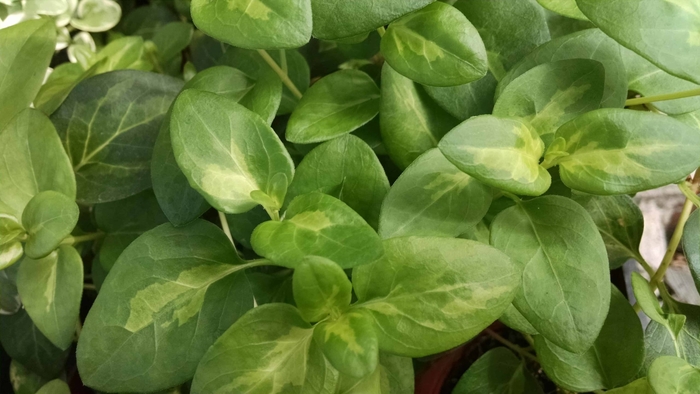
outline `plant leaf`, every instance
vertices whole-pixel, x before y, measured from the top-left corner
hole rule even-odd
[[[63,380],[57,379],[53,379],[55,380],[50,381],[41,387],[35,394],[72,394],[69,387]]]
[[[434,86],[452,86],[465,84],[484,77],[488,69],[486,50],[477,30],[459,10],[444,2],[435,2],[422,9],[409,14],[391,23],[381,41],[381,53],[394,70],[418,83]]]
[[[648,368],[653,362],[657,358],[663,355],[675,356],[679,356],[695,367],[700,367],[700,307],[693,305],[674,302],[673,304],[666,304],[665,306],[673,310],[675,314],[665,314],[667,321],[660,323],[656,321],[651,321],[647,327],[645,333],[646,356],[645,365]],[[667,329],[668,323],[677,324],[683,324],[677,335]]]
[[[561,60],[572,59],[591,59],[602,63],[605,68],[605,88],[603,96],[602,107],[622,108],[627,98],[627,82],[625,68],[620,52],[621,48],[616,42],[597,29],[587,29],[554,39],[538,47],[526,56],[505,75],[499,82],[496,92],[496,100],[506,87],[519,76],[538,65]]]
[[[469,368],[459,380],[452,394],[540,394],[544,392],[535,379],[526,369],[524,363],[520,360],[508,349],[501,347],[497,347],[486,352],[475,362]]]
[[[333,3],[322,0],[311,0],[313,15],[313,37],[324,40],[334,40],[346,38],[369,32],[387,24],[407,13],[420,9],[433,2],[435,0],[405,0],[395,4],[383,3],[377,3],[372,0],[355,0],[351,2],[339,2]]]
[[[193,394],[219,392],[243,392],[251,394],[278,394],[284,392],[301,392],[305,391],[309,348],[312,342],[313,331],[293,306],[282,304],[267,304],[251,310],[235,323],[215,342],[204,356],[197,369],[191,389]]]
[[[698,28],[700,21],[700,4],[693,0],[645,0],[642,7],[637,0],[608,1],[602,0],[577,0],[578,7],[589,19],[608,35],[626,47],[636,52],[671,74],[696,83],[700,83],[700,73],[697,69],[697,59],[700,54],[700,32]],[[625,20],[621,25],[620,20]]]
[[[439,143],[440,150],[450,162],[467,174],[488,185],[517,194],[535,196],[544,193],[551,185],[551,178],[547,170],[538,164],[544,150],[544,144],[535,131],[525,123],[516,119],[500,118],[489,115],[482,115],[463,122],[448,133]]]
[[[381,350],[404,356],[419,357],[444,351],[465,342],[473,337],[499,317],[511,302],[520,281],[520,270],[504,254],[489,246],[469,240],[433,237],[403,237],[384,240],[385,256],[377,262],[353,269],[353,284],[359,303],[356,307],[370,312],[375,324]],[[471,258],[464,259],[465,254]]]
[[[9,367],[9,380],[12,386],[12,389],[15,394],[34,394],[49,380],[36,374],[15,360],[11,360]]]
[[[182,86],[180,81],[171,77],[133,70],[121,70],[91,77],[78,84],[51,118],[62,140],[72,164],[76,176],[78,193],[77,201],[84,204],[91,204],[119,200],[141,192],[151,186],[149,170],[152,150],[160,124],[171,102]]]
[[[333,313],[337,315],[350,305],[352,293],[352,286],[345,273],[336,263],[327,259],[315,256],[309,256],[294,270],[293,285],[294,299],[301,315],[306,321],[313,322],[320,321],[328,315]]]
[[[16,283],[16,276],[19,266],[20,265],[15,265],[1,269],[0,270],[0,315],[12,315],[18,312],[21,307],[21,301],[17,292]],[[22,248],[21,243],[18,248]]]
[[[109,30],[116,26],[121,18],[121,7],[117,2],[110,0],[81,0],[78,5],[75,15],[70,20],[70,25],[79,30],[87,32],[101,32]]]
[[[607,390],[606,393],[611,394],[656,394],[655,392],[649,384],[646,377],[638,379],[631,383],[625,386],[615,389],[611,390]]]
[[[690,365],[685,361],[677,357],[669,356],[661,356],[650,367],[647,379],[650,385],[656,393],[680,394],[691,393],[697,389],[700,385],[700,370]]]
[[[361,310],[351,310],[334,319],[322,322],[314,327],[314,340],[318,343],[327,359],[340,373],[356,378],[360,378],[370,375],[378,367],[378,340],[374,329],[372,320],[367,313]]]
[[[33,197],[26,206],[22,216],[22,225],[26,229],[28,236],[24,249],[25,254],[32,259],[37,259],[45,257],[58,247],[65,238],[70,235],[78,221],[79,213],[79,208],[72,199],[58,192],[48,190],[40,193]]]
[[[604,243],[590,215],[580,205],[569,199],[559,196],[545,196],[522,202],[501,212],[491,224],[491,244],[504,252],[523,268],[522,286],[515,297],[514,305],[539,333],[553,343],[571,352],[582,353],[592,346],[606,318],[610,300],[609,274],[607,258]]]
[[[517,78],[504,89],[494,107],[493,114],[499,117],[516,117],[528,122],[544,142],[545,146],[549,146],[554,138],[554,134],[561,125],[584,113],[600,108],[604,92],[605,70],[602,64],[594,60],[582,59],[569,59],[540,65],[533,68]]]
[[[697,289],[700,289],[700,214],[693,212],[686,223],[683,233],[682,244],[683,248],[689,268]]]
[[[22,244],[18,241],[15,241],[1,245],[0,246],[0,270],[3,270],[11,266],[17,262],[23,255],[23,249]]]
[[[258,226],[253,233],[251,243],[256,253],[271,260],[279,265],[294,268],[301,264],[304,258],[311,255],[324,257],[336,263],[343,268],[351,268],[358,265],[370,263],[381,257],[383,250],[380,238],[371,227],[352,209],[336,198],[317,192],[313,192],[295,198],[288,207],[283,221],[268,221]]]
[[[322,142],[353,131],[370,121],[377,115],[380,93],[379,89],[371,77],[362,71],[349,69],[338,71],[322,78],[316,83],[304,94],[289,120],[286,131],[286,139],[291,142],[298,143],[305,143]]]
[[[188,47],[193,36],[194,30],[191,24],[184,22],[171,22],[158,29],[153,36],[152,40],[158,51],[158,60],[162,63],[174,57],[179,56],[182,51]]]
[[[5,129],[12,118],[28,107],[32,103],[42,84],[47,69],[53,55],[56,42],[56,32],[53,22],[48,19],[28,20],[0,30],[0,47],[4,49],[0,55],[0,98],[0,130]]]
[[[382,79],[380,110],[380,119],[381,137],[393,162],[402,169],[408,167],[416,158],[429,149],[436,147],[441,138],[459,122],[446,113],[427,96],[423,87],[398,73],[385,63],[382,70]]]
[[[610,306],[605,323],[592,347],[580,354],[569,352],[551,343],[541,336],[535,336],[535,347],[539,360],[547,375],[559,386],[577,392],[585,392],[603,389],[609,389],[622,386],[632,381],[639,371],[644,361],[644,333],[639,319],[626,298],[612,285]]]
[[[61,350],[42,334],[24,309],[20,309],[17,313],[10,315],[0,314],[0,323],[3,328],[0,332],[0,341],[4,350],[15,362],[19,362],[26,368],[46,379],[55,378],[63,369],[70,350]]]
[[[619,268],[629,259],[640,259],[639,247],[644,227],[644,218],[640,209],[628,195],[610,196],[598,196],[575,192],[572,196],[572,199],[582,205],[591,216],[604,240],[611,269]]]
[[[380,352],[379,355],[380,385],[382,394],[401,394],[414,392],[414,370],[411,358],[398,356],[392,354]]]
[[[654,188],[677,181],[690,173],[700,165],[700,131],[669,117],[646,112],[618,109],[600,109],[582,115],[560,127],[555,135],[555,140],[545,153],[545,162],[557,162],[562,181],[570,188],[589,193],[603,195],[633,193]]]
[[[312,192],[322,192],[337,198],[345,203],[364,218],[372,227],[376,228],[379,219],[380,209],[385,196],[389,189],[389,182],[382,166],[376,155],[366,143],[353,135],[346,135],[327,142],[315,148],[307,154],[298,166],[287,195],[287,202],[300,195]]]
[[[583,14],[576,4],[576,0],[537,0],[537,2],[545,8],[549,10],[558,14],[563,15],[567,17],[587,21],[587,17]]]
[[[519,311],[511,304],[504,312],[499,319],[505,325],[514,330],[531,335],[539,335],[539,333]]]
[[[383,204],[379,224],[379,235],[384,239],[410,235],[423,236],[439,236],[456,237],[464,233],[483,219],[492,201],[492,192],[490,188],[461,171],[446,159],[438,149],[431,149],[416,160],[404,171],[394,183]]]
[[[250,196],[253,191],[261,191],[274,200],[277,207],[267,207],[275,210],[281,207],[288,184],[292,178],[294,170],[290,156],[275,133],[260,117],[229,99],[212,93],[195,90],[186,90],[176,99],[171,119],[171,135],[174,153],[179,165],[192,186],[205,196],[208,202],[221,211],[228,213],[244,213],[259,204]],[[284,184],[281,190],[274,186],[280,183]]]
[[[223,1],[193,0],[191,4],[191,13],[194,24],[206,34],[236,47],[252,49],[276,49],[301,47],[311,39],[312,25],[311,0],[239,0]]]
[[[242,264],[230,242],[221,230],[210,222],[197,221],[176,229],[167,223],[143,234],[124,251],[110,272],[85,322],[77,348],[78,367],[82,378],[86,384],[99,390],[122,391],[156,391],[177,385],[192,378],[200,359],[219,336],[246,311],[253,307],[253,295],[243,270],[251,265]]]
[[[53,126],[47,117],[37,110],[31,109],[26,109],[16,116],[0,134],[0,156],[4,164],[0,169],[0,212],[15,218],[19,221],[27,204],[34,196],[43,191],[51,190],[59,192],[74,200],[76,193],[75,179],[72,173],[69,161]]]

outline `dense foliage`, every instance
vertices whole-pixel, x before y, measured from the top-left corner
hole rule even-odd
[[[454,394],[578,392],[700,394],[700,307],[675,301],[663,278],[681,242],[698,288],[700,284],[700,214],[690,212],[699,204],[700,175],[690,176],[700,165],[700,3],[696,0],[338,0],[153,0],[149,5],[127,0],[0,0],[0,342],[12,361],[9,371],[15,393],[66,394],[81,383],[99,392],[161,392],[279,394],[406,394],[414,392],[414,360],[445,352],[485,333],[506,346],[490,349],[470,365],[453,390]],[[676,183],[687,197],[663,262],[646,262],[639,251],[644,219],[631,197],[634,193]],[[610,272],[633,258],[647,273],[630,278],[636,305],[610,281]],[[508,340],[488,327],[502,323],[511,329]],[[641,310],[652,322],[644,329],[637,313]]]

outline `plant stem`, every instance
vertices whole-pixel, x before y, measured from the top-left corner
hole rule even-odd
[[[381,25],[378,29],[377,27],[377,31],[381,38],[382,37],[383,37],[386,32],[386,29],[382,26]]]
[[[219,218],[223,231],[234,246],[235,248],[235,244],[229,227],[225,213],[218,211],[218,214]]]
[[[97,233],[93,233],[76,236],[69,236],[64,239],[61,243],[63,245],[72,245],[84,242],[95,240],[103,237],[105,233],[99,232],[95,232]]]
[[[639,253],[635,253],[635,258],[637,261],[643,268],[648,274],[651,278],[654,274],[654,270]]]
[[[284,73],[288,75],[288,65],[287,61],[286,52],[284,49],[280,49],[279,51],[280,55],[280,66]]]
[[[699,207],[700,207],[700,197],[696,194],[688,183],[689,182],[682,182],[678,184],[679,189],[681,190],[687,199],[691,201],[695,205]]]
[[[539,363],[537,357],[528,352],[524,350],[519,346],[509,341],[498,334],[492,330],[487,327],[484,331],[489,335],[496,340],[522,356],[532,361]]]
[[[90,290],[95,291],[97,290],[95,285],[93,284],[89,284],[87,283],[83,285],[84,290]]]
[[[683,230],[694,205],[692,201],[688,199],[686,199],[675,229],[670,241],[667,249],[659,268],[651,279],[650,284],[652,290],[656,289],[659,283],[662,281],[665,274],[672,261],[683,234]]]
[[[268,53],[267,51],[261,49],[257,51],[260,55],[279,77],[287,88],[289,89],[296,98],[301,99],[302,94],[297,87],[296,87],[287,74],[275,61]]]
[[[271,209],[263,205],[263,207],[268,214],[272,220],[276,221],[280,221],[280,219],[279,210],[277,210]]]
[[[673,93],[644,97],[629,99],[625,102],[625,106],[631,106],[661,101],[665,101],[678,99],[696,96],[700,96],[700,88],[691,90]]]

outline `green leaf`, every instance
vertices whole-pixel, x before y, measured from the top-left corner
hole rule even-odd
[[[366,33],[388,24],[401,16],[413,11],[421,9],[435,0],[405,0],[398,3],[378,3],[372,0],[355,0],[351,2],[329,2],[325,0],[311,0],[313,15],[313,37],[324,40],[334,40],[346,38]]]
[[[27,2],[23,7],[23,11],[27,14],[30,15],[34,14],[52,16],[57,16],[62,14],[66,12],[68,8],[68,2],[64,0],[36,0],[31,2]]]
[[[539,333],[519,311],[511,304],[504,312],[499,319],[505,325],[514,330],[531,335],[539,335]]]
[[[411,358],[398,356],[387,353],[379,352],[379,362],[381,394],[402,394],[414,392],[414,370]]]
[[[64,381],[59,379],[54,380],[50,381],[41,387],[35,394],[71,394],[70,388]]]
[[[22,236],[25,232],[25,230],[17,219],[11,215],[0,213],[0,246],[11,242]]]
[[[314,327],[314,339],[322,349],[324,354],[333,366],[342,374],[357,378],[368,376],[377,369],[378,359],[378,339],[373,326],[373,322],[368,313],[361,310],[352,310],[345,313],[336,319],[328,320],[320,323]]]
[[[603,96],[602,107],[622,108],[627,98],[627,79],[624,64],[620,54],[621,46],[598,29],[588,29],[554,39],[538,47],[525,57],[506,74],[500,81],[496,93],[497,99],[506,87],[519,76],[538,65],[561,60],[574,59],[591,59],[602,63],[605,68],[605,88]]]
[[[668,323],[683,324],[677,334],[668,330],[666,322],[660,323],[654,321],[650,322],[646,329],[645,334],[646,355],[645,366],[648,368],[655,359],[663,355],[677,356],[681,357],[695,367],[700,367],[700,307],[692,305],[676,302],[665,304],[668,309],[672,310],[675,314],[665,314]]]
[[[161,3],[154,3],[150,5],[138,7],[129,12],[121,22],[120,27],[120,31],[129,36],[140,36],[145,40],[150,40],[159,29],[169,23],[179,20],[178,16],[167,6]]]
[[[99,251],[99,264],[108,273],[127,246],[145,232],[167,222],[166,217],[160,209],[156,199],[151,190],[148,190],[122,200],[95,205],[93,209],[96,226],[106,234],[102,241]]]
[[[352,209],[336,198],[317,192],[313,192],[297,197],[291,201],[282,221],[268,221],[258,226],[253,233],[251,243],[256,253],[271,260],[279,265],[294,268],[301,264],[304,258],[311,255],[324,257],[336,263],[344,269],[373,262],[382,256],[383,250],[380,238],[371,227]]]
[[[116,70],[127,69],[131,69],[149,71],[154,67],[146,58],[145,47],[143,38],[130,36],[120,38],[112,41],[103,48],[99,50],[92,60],[92,64],[97,65],[97,73],[102,73]]]
[[[39,330],[55,345],[64,350],[68,349],[73,341],[76,323],[79,317],[80,303],[83,287],[83,265],[81,257],[72,246],[61,246],[60,248],[44,258],[36,260],[25,258],[20,267],[17,278],[17,287],[24,306]]]
[[[528,122],[544,142],[545,146],[549,146],[554,138],[554,134],[561,125],[584,113],[600,108],[603,99],[605,76],[605,70],[602,64],[594,60],[582,59],[568,59],[540,65],[533,68],[517,78],[504,89],[494,107],[493,114],[500,117],[516,117]]]
[[[76,193],[76,185],[69,161],[53,126],[47,117],[37,110],[27,109],[17,115],[0,134],[0,157],[4,165],[0,167],[0,213],[7,214],[19,220],[27,204],[34,196],[43,191],[51,190],[59,192],[74,200]]]
[[[594,24],[587,20],[574,19],[552,12],[546,12],[547,23],[550,33],[552,39],[554,39],[568,35],[578,31],[594,28]]]
[[[598,337],[590,348],[583,353],[579,354],[569,352],[551,343],[541,336],[535,336],[535,348],[541,364],[545,372],[558,386],[577,392],[585,392],[603,389],[609,389],[622,386],[632,381],[642,366],[644,359],[644,334],[640,321],[635,312],[623,294],[612,285],[610,307],[607,317]]]
[[[121,18],[121,7],[117,2],[110,0],[80,0],[75,14],[70,21],[71,26],[79,30],[87,32],[101,32],[109,30],[116,26]]]
[[[194,30],[191,24],[184,22],[171,22],[162,27],[157,30],[152,39],[158,50],[158,58],[161,63],[180,55],[182,51],[188,47],[193,36]]]
[[[487,52],[489,71],[484,78],[468,84],[452,87],[439,87],[425,86],[426,91],[441,107],[461,121],[473,116],[491,113],[494,103],[494,94],[498,80],[523,57],[529,53],[539,45],[549,41],[549,33],[543,9],[530,0],[511,0],[507,2],[486,0],[458,0],[453,6],[463,13],[476,28],[483,41]]]
[[[383,204],[379,224],[379,234],[383,239],[411,235],[456,237],[467,231],[483,219],[492,201],[492,192],[490,188],[461,171],[446,159],[438,149],[432,149],[422,155],[416,160],[400,175],[391,188]]]
[[[621,48],[621,52],[627,73],[627,78],[629,82],[629,90],[636,92],[643,96],[652,96],[696,89],[700,89],[700,85],[673,76],[660,69],[644,58],[625,48]],[[661,111],[670,115],[678,115],[694,111],[700,109],[700,97],[690,97],[686,98],[666,101],[658,101],[648,105],[652,105]]]
[[[558,164],[562,181],[570,188],[589,193],[602,195],[635,193],[672,183],[686,176],[700,165],[700,131],[669,117],[647,112],[618,109],[600,109],[582,115],[560,127],[555,134],[555,140],[545,153],[545,162]]]
[[[488,70],[486,50],[477,30],[459,10],[443,2],[434,2],[426,7],[405,16],[391,23],[381,42],[381,51],[389,65],[399,73],[417,82],[432,86],[452,86],[465,84],[483,78]]]
[[[121,70],[95,76],[85,80],[78,84],[51,118],[68,152],[77,181],[78,196],[77,201],[84,204],[91,204],[119,200],[133,195],[150,187],[150,163],[152,151],[160,124],[170,104],[183,84],[178,80],[167,76],[133,70]]]
[[[308,256],[300,265],[295,268],[293,278],[293,285],[294,299],[301,315],[306,321],[313,322],[320,321],[330,314],[337,318],[350,304],[352,295],[352,286],[345,273],[336,263],[325,258],[314,256]]]
[[[204,356],[197,369],[191,389],[193,394],[220,392],[237,392],[253,394],[277,394],[285,392],[302,393],[306,388],[307,363],[309,350],[312,340],[313,331],[293,306],[282,304],[268,304],[253,309],[235,323],[215,342]]]
[[[282,205],[287,187],[293,176],[294,170],[292,160],[274,131],[257,115],[230,99],[211,93],[190,89],[183,92],[175,102],[171,119],[171,135],[174,153],[180,167],[192,186],[202,194],[212,206],[225,213],[244,213],[259,204],[251,196],[252,192],[261,191],[278,204],[267,209],[279,209]]]
[[[282,94],[282,84],[278,77],[270,70],[263,69],[255,75],[251,76],[237,69],[226,66],[215,66],[199,73],[185,85],[185,89],[196,89],[219,94],[235,101],[259,115],[267,124],[271,124],[279,107]]]
[[[642,7],[637,0],[607,1],[603,0],[577,0],[578,7],[587,17],[609,36],[671,74],[696,83],[700,83],[700,72],[697,68],[697,59],[700,54],[700,32],[698,28],[700,21],[700,4],[693,0],[645,0]],[[624,23],[618,22],[624,19]]]
[[[690,394],[697,390],[700,385],[700,370],[690,365],[685,361],[677,357],[669,356],[664,356],[658,358],[651,366],[647,377],[650,385],[656,393],[673,394]]]
[[[686,223],[683,232],[682,245],[685,256],[697,289],[700,289],[700,214],[693,212]]]
[[[252,249],[250,242],[254,229],[262,223],[269,220],[270,218],[268,214],[262,206],[257,206],[251,210],[242,214],[226,214],[228,225],[234,240],[238,242],[248,249]]]
[[[381,136],[389,155],[394,163],[402,169],[407,167],[419,156],[426,151],[437,146],[440,139],[451,129],[459,123],[433,102],[425,92],[424,88],[393,70],[389,65],[385,63],[382,70],[382,81],[380,105],[380,120]]]
[[[78,222],[79,208],[72,199],[58,192],[48,190],[41,192],[32,198],[26,206],[22,216],[22,224],[28,235],[24,250],[28,257],[35,259],[43,258],[57,248],[66,237],[70,235]]]
[[[458,382],[452,394],[531,394],[544,393],[535,379],[526,369],[524,363],[509,350],[502,347],[498,347],[487,352],[471,365]]]
[[[333,139],[315,148],[307,154],[298,166],[287,195],[287,202],[300,195],[316,191],[328,194],[337,198],[345,203],[364,218],[372,227],[376,228],[378,223],[381,205],[389,189],[389,182],[382,166],[376,155],[368,145],[359,138],[352,135],[348,135]]]
[[[456,167],[480,181],[488,185],[517,194],[536,196],[545,192],[551,184],[551,178],[546,169],[538,164],[544,151],[544,144],[535,131],[525,123],[516,119],[502,118],[488,115],[484,115],[464,121],[447,134],[439,143],[440,150]]]
[[[370,121],[377,115],[380,93],[379,89],[370,76],[360,70],[341,70],[324,77],[317,82],[304,94],[289,120],[286,131],[286,137],[288,141],[296,143],[309,143],[325,141],[353,131]]]
[[[229,48],[222,56],[218,63],[233,67],[243,71],[247,75],[257,79],[270,74],[274,74],[276,80],[280,78],[277,75],[263,59],[258,52],[239,48]],[[285,62],[288,76],[300,92],[304,93],[308,89],[310,82],[310,73],[309,66],[305,58],[296,50],[281,50],[279,51],[271,51],[269,54],[277,64],[284,68]],[[299,100],[286,86],[283,86],[282,99],[277,114],[280,115],[291,113],[296,106]]]
[[[63,369],[69,350],[62,350],[57,347],[39,331],[26,311],[22,309],[11,315],[0,314],[0,324],[3,328],[0,332],[0,341],[5,352],[14,360],[44,378],[49,379],[56,377]]]
[[[11,266],[17,262],[23,255],[23,249],[22,244],[18,241],[15,241],[1,245],[0,246],[0,270],[3,270]]]
[[[504,252],[523,268],[522,285],[514,299],[514,305],[539,333],[553,343],[571,352],[582,353],[592,346],[606,318],[610,300],[610,293],[608,263],[604,243],[593,220],[583,207],[571,200],[560,196],[546,196],[522,202],[500,213],[491,225],[491,244]]]
[[[586,16],[584,15],[578,7],[575,0],[537,0],[537,2],[545,8],[551,11],[567,17],[582,20],[587,20]]]
[[[656,394],[655,392],[649,384],[647,378],[640,378],[629,384],[625,386],[615,389],[606,391],[607,394]]]
[[[63,63],[55,68],[46,81],[41,87],[34,101],[34,107],[40,110],[47,115],[51,115],[63,102],[75,86],[83,80],[95,74],[99,66],[96,65],[86,71],[79,63]]]
[[[301,47],[311,39],[312,25],[311,0],[239,0],[225,1],[193,0],[191,4],[191,13],[194,24],[208,35],[237,47],[252,49],[276,49]]]
[[[242,264],[230,242],[221,230],[209,222],[197,221],[180,228],[165,224],[143,234],[126,249],[112,269],[86,319],[77,348],[78,369],[85,384],[98,390],[121,391],[154,391],[180,384],[192,378],[200,359],[219,336],[247,310],[253,307],[253,295],[243,271],[251,264]]]
[[[20,309],[21,305],[21,301],[17,292],[16,283],[16,276],[19,266],[20,265],[14,265],[0,270],[0,315],[11,315],[17,313]],[[21,248],[21,243],[19,247]]]
[[[48,379],[40,376],[34,373],[15,360],[11,360],[9,368],[9,380],[11,383],[14,394],[35,394]]]
[[[581,193],[573,193],[572,199],[582,205],[591,216],[604,240],[611,269],[620,268],[629,258],[641,260],[639,248],[644,227],[644,219],[641,211],[632,198],[626,195],[612,196],[598,196]]]
[[[498,318],[511,302],[520,282],[520,270],[504,254],[489,246],[469,240],[433,237],[404,237],[384,240],[384,258],[353,270],[353,283],[359,302],[356,307],[370,312],[375,324],[381,350],[408,357],[420,357],[450,349],[469,340]]]
[[[4,130],[12,118],[30,105],[39,91],[45,76],[46,71],[53,55],[56,42],[56,34],[53,22],[48,19],[40,19],[26,21],[0,30],[0,47],[4,49],[0,55],[0,98],[0,130]]]

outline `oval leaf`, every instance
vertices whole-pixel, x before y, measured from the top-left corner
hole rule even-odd
[[[700,83],[700,72],[697,67],[700,54],[700,3],[694,0],[645,0],[642,7],[638,0],[609,1],[605,0],[577,0],[578,7],[595,24],[608,35],[671,74],[696,83]]]
[[[322,78],[316,83],[304,94],[289,120],[286,131],[286,137],[288,141],[296,143],[309,143],[325,141],[353,131],[370,121],[377,115],[380,92],[378,87],[369,75],[358,70],[341,70]]]
[[[340,315],[342,311],[350,305],[352,293],[352,286],[345,273],[336,263],[327,259],[315,256],[308,256],[304,262],[295,268],[293,276],[293,287],[294,299],[299,311],[306,321],[315,322],[321,320],[330,314]]]
[[[202,194],[212,206],[225,213],[244,213],[259,204],[250,196],[253,191],[261,191],[271,198],[276,205],[268,209],[279,209],[282,205],[287,187],[293,176],[294,168],[291,158],[275,133],[259,116],[231,100],[216,94],[192,89],[183,92],[174,103],[171,119],[171,135],[174,153],[178,164],[192,186]]]
[[[385,254],[383,258],[371,264],[356,268],[353,272],[353,283],[359,303],[356,307],[369,311],[375,324],[381,350],[409,357],[422,357],[452,348],[469,340],[498,318],[511,302],[520,282],[520,270],[507,256],[492,247],[470,240],[429,237],[404,237],[384,240]]]
[[[378,340],[374,329],[372,320],[365,311],[353,310],[345,313],[340,317],[319,323],[314,329],[314,338],[331,364],[342,374],[357,378],[365,377],[375,371],[378,361]]]
[[[333,197],[316,192],[296,197],[290,204],[282,221],[269,221],[258,226],[253,233],[251,243],[256,253],[271,260],[277,264],[292,268],[302,263],[304,258],[311,255],[324,257],[333,261],[343,268],[351,268],[358,265],[370,263],[381,257],[383,250],[381,240],[375,232],[360,216],[344,203]]]
[[[520,360],[509,350],[502,347],[498,347],[487,352],[471,365],[458,382],[452,394],[539,394],[543,393],[536,380],[527,370],[524,363]]]
[[[682,241],[683,248],[696,288],[700,289],[700,214],[696,211],[691,214],[684,228]]]
[[[317,191],[331,195],[343,201],[375,228],[378,222],[380,209],[385,196],[389,189],[389,182],[382,166],[376,155],[368,145],[359,138],[351,135],[336,138],[317,147],[307,154],[298,166],[287,195],[288,202],[299,195]]]
[[[301,47],[310,40],[312,28],[311,0],[193,0],[191,4],[191,13],[194,24],[208,35],[222,41],[237,47],[252,49],[273,49]]]
[[[79,208],[72,199],[60,193],[53,191],[44,191],[33,197],[26,206],[22,216],[22,224],[28,235],[24,250],[28,257],[35,259],[43,258],[57,248],[66,237],[70,235],[79,220]]]
[[[700,387],[700,370],[690,365],[685,361],[677,357],[668,356],[658,357],[651,366],[648,373],[648,380],[650,385],[656,393],[681,394],[691,393]]]
[[[245,276],[241,271],[250,266],[241,263],[231,243],[220,229],[209,222],[197,221],[178,229],[167,223],[143,234],[127,248],[113,267],[85,321],[77,349],[78,368],[85,384],[98,390],[121,391],[155,391],[178,385],[192,378],[200,359],[219,336],[247,310],[253,307],[253,295]]]
[[[499,118],[488,114],[464,121],[447,134],[439,143],[440,151],[459,169],[488,185],[517,194],[536,196],[545,192],[551,184],[551,176],[539,163],[545,146],[535,131],[525,123],[516,119]]]
[[[483,219],[492,201],[492,192],[490,188],[461,171],[446,159],[438,149],[432,149],[419,157],[397,179],[390,190],[383,204],[379,224],[379,234],[383,239],[410,235],[455,237],[464,233]]]
[[[578,7],[575,0],[537,0],[540,5],[549,10],[564,16],[571,18],[582,20],[588,20]]]
[[[381,42],[381,52],[393,69],[416,82],[433,86],[451,86],[469,83],[485,76],[488,69],[486,50],[477,30],[459,10],[443,2],[435,2],[424,8],[407,15],[391,23]]]
[[[700,165],[700,131],[670,117],[647,112],[618,109],[600,109],[580,116],[562,126],[555,135],[555,140],[546,153],[544,162],[557,163],[562,181],[570,188],[594,194],[606,195],[613,194],[627,194],[655,188],[677,181],[686,176]]]
[[[66,148],[76,176],[78,193],[77,202],[91,204],[117,200],[131,196],[150,187],[150,163],[153,147],[162,120],[176,94],[183,84],[175,78],[136,70],[121,70],[95,76],[85,80],[78,84],[51,118]]]
[[[539,333],[553,343],[569,351],[577,353],[586,351],[595,341],[607,315],[610,299],[609,273],[605,246],[595,224],[588,213],[580,205],[569,199],[559,196],[546,196],[522,202],[500,213],[491,225],[491,244],[513,258],[523,269],[522,285],[515,298],[514,305]]]
[[[548,147],[553,140],[555,132],[559,127],[577,116],[601,107],[604,92],[605,70],[602,64],[594,60],[582,59],[569,59],[540,65],[533,68],[517,78],[504,89],[494,107],[493,114],[500,117],[516,117],[528,122]]]

